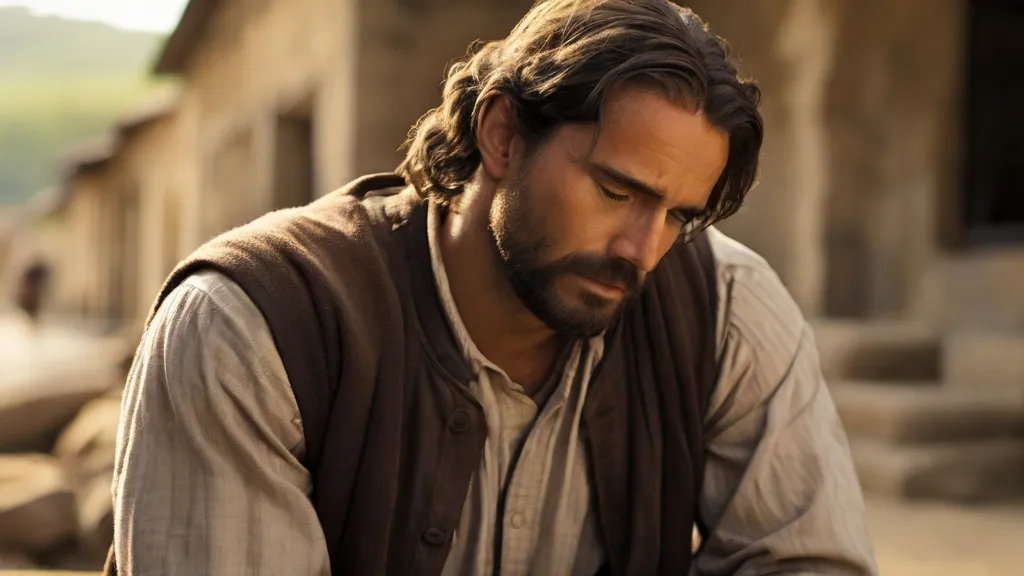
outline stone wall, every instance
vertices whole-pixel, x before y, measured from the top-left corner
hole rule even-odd
[[[465,54],[471,42],[478,40],[501,40],[533,4],[532,0],[450,0],[439,2],[400,0],[361,0],[358,74],[356,83],[358,111],[356,132],[358,141],[354,165],[359,174],[393,170],[402,158],[398,148],[406,139],[410,129],[422,114],[440,104],[442,81],[448,65]]]

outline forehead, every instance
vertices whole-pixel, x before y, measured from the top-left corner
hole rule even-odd
[[[589,161],[609,166],[647,184],[651,188],[666,192],[666,202],[683,205],[703,206],[724,168],[728,158],[728,134],[710,125],[705,116],[648,88],[626,86],[610,93],[602,108],[597,141],[589,157]],[[585,154],[593,143],[593,127],[577,127],[579,144],[586,146]]]

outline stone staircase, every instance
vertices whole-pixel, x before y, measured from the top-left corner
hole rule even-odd
[[[923,285],[923,292],[914,305],[916,317],[927,318],[933,324],[954,329],[989,330],[1024,334],[1024,247],[1012,246],[973,250],[939,259],[929,271]]]
[[[906,499],[930,499],[961,502],[979,502],[1024,497],[1024,332],[951,331],[947,336],[912,323],[895,321],[822,321],[814,324],[823,371],[848,434],[856,468],[865,492]]]

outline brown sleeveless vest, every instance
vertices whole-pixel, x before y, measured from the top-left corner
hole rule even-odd
[[[442,570],[473,473],[478,469],[486,434],[483,412],[466,385],[473,374],[450,334],[435,290],[426,237],[426,202],[394,174],[366,176],[307,206],[272,213],[210,241],[178,266],[166,283],[153,309],[185,278],[203,268],[216,268],[241,286],[267,319],[302,414],[307,451],[305,462],[313,481],[312,499],[324,532],[334,574],[438,575]],[[674,247],[649,276],[641,295],[624,311],[606,338],[606,352],[594,375],[584,409],[583,426],[594,479],[596,507],[609,562],[604,572],[618,575],[687,574],[691,561],[690,538],[704,470],[703,416],[717,377],[715,350],[716,289],[714,264],[706,236],[701,235],[694,243]],[[106,572],[117,573],[112,554]]]

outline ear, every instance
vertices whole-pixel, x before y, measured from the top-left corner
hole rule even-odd
[[[478,148],[481,155],[481,165],[487,176],[496,182],[504,179],[509,170],[514,140],[517,135],[513,110],[510,102],[506,96],[498,94],[485,102],[480,114],[476,135]]]

